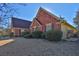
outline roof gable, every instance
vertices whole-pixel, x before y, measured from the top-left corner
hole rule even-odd
[[[34,24],[36,25],[36,22],[40,27],[42,25],[40,21],[36,18],[34,18],[31,24],[31,27],[35,25]]]
[[[41,11],[43,11],[49,15],[55,18],[56,18],[56,20],[60,21],[60,18],[48,11],[41,7],[40,7],[37,13],[36,18],[40,12]]]

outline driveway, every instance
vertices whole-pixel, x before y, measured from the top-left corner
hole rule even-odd
[[[14,38],[15,41],[11,43],[4,46],[1,46],[0,49],[0,56],[79,56],[79,41],[75,42],[68,42],[64,41],[58,42],[51,42],[41,39],[32,39],[18,38]]]

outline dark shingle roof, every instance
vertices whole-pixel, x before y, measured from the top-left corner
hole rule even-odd
[[[12,27],[23,28],[29,28],[31,23],[31,21],[29,21],[17,18],[13,17],[12,18]]]

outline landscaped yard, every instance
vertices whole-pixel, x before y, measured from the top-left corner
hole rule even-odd
[[[65,55],[69,56],[74,55],[79,55],[79,41],[73,42],[59,41],[61,42],[51,42],[46,40],[38,39],[32,39],[18,38],[14,38],[15,41],[11,43],[0,47],[0,55],[2,56],[6,56],[4,55],[9,56],[31,56],[29,55],[34,56],[64,56],[62,55],[67,56]]]

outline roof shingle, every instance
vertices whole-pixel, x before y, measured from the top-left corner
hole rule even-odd
[[[13,17],[12,18],[12,27],[23,28],[29,28],[29,27],[31,23],[31,21],[21,19]]]

